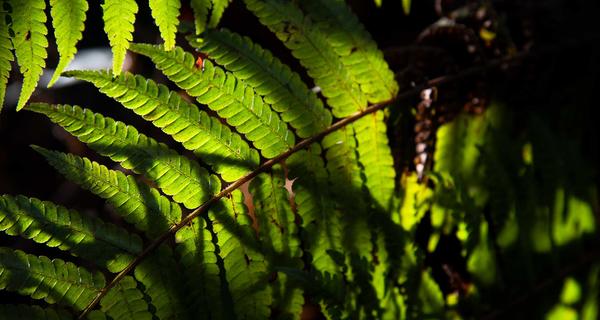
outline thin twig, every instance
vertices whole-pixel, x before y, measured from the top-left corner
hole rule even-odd
[[[101,300],[117,283],[137,266],[151,253],[161,244],[190,222],[195,218],[204,213],[214,204],[222,198],[227,196],[247,182],[251,180],[259,174],[268,170],[276,164],[283,161],[293,154],[303,149],[320,140],[327,135],[367,115],[380,110],[394,103],[416,96],[424,89],[430,87],[439,86],[475,75],[500,66],[503,67],[533,55],[532,53],[526,52],[506,58],[493,60],[483,65],[465,69],[458,74],[442,76],[428,81],[421,85],[400,93],[394,98],[387,101],[372,105],[361,111],[340,120],[316,135],[301,141],[292,148],[276,157],[265,162],[255,170],[227,186],[227,187],[187,215],[177,224],[172,226],[169,230],[150,243],[125,269],[120,272],[103,288],[98,292],[96,296],[86,307],[79,316],[79,320],[85,318]]]

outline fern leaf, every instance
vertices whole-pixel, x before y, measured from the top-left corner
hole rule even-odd
[[[388,141],[386,125],[384,121],[383,110],[366,116],[354,122],[355,134],[358,144],[358,149],[359,161],[363,168],[366,180],[365,184],[369,192],[370,198],[378,205],[379,209],[386,211],[391,207],[391,202],[394,190],[396,176],[391,152]]]
[[[68,65],[75,55],[77,50],[76,45],[78,41],[82,39],[82,33],[84,29],[84,22],[86,18],[86,13],[88,9],[88,4],[86,0],[50,0],[52,21],[58,51],[60,58],[57,66],[51,79],[48,84],[50,88],[58,79],[62,72]]]
[[[225,10],[228,6],[232,0],[191,0],[191,6],[194,12],[194,18],[196,33],[196,35],[200,35],[202,33],[208,28],[215,28],[219,23],[222,17]]]
[[[261,174],[250,183],[249,192],[253,195],[256,219],[258,220],[260,238],[266,242],[268,255],[272,257],[283,257],[284,259],[276,262],[286,264],[291,262],[292,266],[296,266],[301,265],[299,258],[301,255],[300,245],[297,237],[298,233],[298,228],[294,221],[294,215],[291,209],[288,192],[285,188],[285,179],[280,165],[275,165],[272,173],[265,173]]]
[[[68,320],[74,318],[69,313],[61,309],[55,308],[43,308],[39,306],[35,305],[16,305],[4,304],[0,306],[0,315],[5,319],[28,319],[51,320]]]
[[[210,19],[208,25],[210,28],[214,28],[217,26],[221,19],[225,10],[228,6],[232,0],[211,0],[212,4],[212,7]]]
[[[158,319],[186,319],[195,318],[186,314],[186,310],[183,304],[187,296],[187,292],[185,292],[181,274],[173,257],[172,250],[165,245],[162,245],[148,257],[136,268],[134,273],[135,277],[144,287],[143,291],[150,298],[150,302],[156,309],[155,314]]]
[[[181,215],[181,208],[176,204],[171,202],[165,197],[160,195],[157,190],[151,188],[144,184],[136,182],[132,176],[128,176],[119,171],[111,170],[102,165],[84,158],[36,147],[35,149],[45,157],[50,164],[69,179],[95,194],[107,200],[126,221],[135,225],[139,229],[145,232],[151,237],[161,234],[167,231],[170,226],[179,222]]]
[[[51,260],[43,256],[39,257],[27,254],[21,251],[0,247],[0,289],[15,291],[22,295],[29,296],[34,299],[43,299],[50,304],[58,304],[68,306],[80,311],[94,298],[96,294],[105,284],[105,280],[101,273],[92,273],[69,262],[65,262],[59,259]]]
[[[149,306],[143,294],[137,287],[137,282],[130,276],[126,276],[113,287],[101,301],[100,303],[103,319],[105,314],[109,315],[109,319],[138,320],[149,320],[153,319],[152,315],[149,310]],[[88,318],[95,318],[91,316]]]
[[[151,9],[152,15],[155,20],[164,41],[165,50],[171,50],[175,45],[176,34],[179,23],[179,12],[181,5],[180,0],[150,0],[149,5]]]
[[[209,12],[212,6],[211,0],[191,0],[190,5],[194,13],[194,20],[196,35],[200,34],[206,30],[208,22]]]
[[[348,215],[345,217],[343,228],[344,232],[343,245],[350,252],[358,253],[362,257],[370,257],[372,251],[370,229],[367,223],[367,209],[364,197],[362,192],[363,182],[360,171],[360,165],[358,161],[356,140],[354,134],[354,130],[352,126],[347,126],[330,134],[323,139],[322,145],[326,151],[325,155],[327,162],[327,169],[329,174],[332,194],[336,202],[336,209],[340,209]]]
[[[402,5],[403,11],[405,15],[409,15],[411,10],[411,0],[402,0]]]
[[[48,47],[48,42],[46,37],[47,31],[45,24],[47,18],[45,12],[46,5],[44,0],[33,0],[29,1],[13,0],[10,3],[13,9],[12,18],[12,28],[15,34],[12,38],[15,51],[20,70],[24,77],[23,84],[17,105],[17,110],[22,109],[27,101],[33,93],[42,74],[47,56],[46,48]]]
[[[185,148],[192,151],[205,162],[227,182],[235,181],[258,166],[259,158],[258,152],[250,147],[238,134],[233,132],[216,118],[211,117],[203,111],[198,110],[197,106],[186,101],[176,93],[169,91],[167,87],[138,75],[134,76],[128,73],[114,77],[107,72],[99,71],[70,71],[65,73],[68,76],[73,76],[79,79],[91,82],[104,93],[120,102],[125,106],[163,130],[167,134],[171,135],[175,140],[182,143]]]
[[[14,59],[12,51],[13,47],[10,39],[9,28],[6,22],[7,16],[6,12],[0,12],[0,112],[2,111],[8,80],[12,67],[11,63]]]
[[[360,176],[360,169],[356,152],[357,146],[352,125],[340,129],[330,134],[323,139],[322,145],[326,151],[325,156],[327,160],[327,168],[331,182],[334,187],[333,191],[340,200],[339,204],[350,203],[356,201],[360,203],[363,202],[361,197],[356,198],[356,192],[362,189],[362,180]],[[344,192],[349,189],[352,192]]]
[[[113,74],[120,74],[122,67],[125,58],[126,52],[133,38],[133,34],[135,18],[138,11],[138,6],[134,0],[107,0],[102,4],[103,12],[103,18],[105,25],[104,29],[109,39],[113,54]]]
[[[273,167],[272,173],[265,173],[258,176],[250,183],[249,191],[253,196],[255,209],[254,213],[258,222],[260,240],[265,249],[267,259],[271,262],[270,266],[273,271],[280,267],[302,269],[302,251],[300,247],[299,231],[290,203],[289,195],[285,187],[285,179],[281,166],[277,165]],[[290,284],[290,278],[283,273],[279,273],[275,282],[271,283],[274,299],[272,308],[282,311],[282,318],[297,318],[300,314],[304,302],[302,290]]]
[[[84,216],[75,211],[47,202],[21,196],[11,196],[5,195],[0,197],[0,230],[10,235],[18,235],[46,245],[50,247],[55,247],[94,262],[112,272],[118,272],[124,269],[134,256],[141,252],[142,246],[141,239],[114,225],[105,223],[96,218]]]
[[[312,144],[308,150],[299,151],[285,161],[289,169],[289,177],[294,181],[293,186],[294,198],[298,214],[302,220],[304,246],[312,258],[312,264],[318,271],[336,274],[339,268],[327,252],[329,250],[343,252],[341,241],[342,232],[339,212],[335,210],[335,203],[331,198],[327,184],[329,178],[321,154],[322,150],[318,144]]]
[[[219,254],[222,258],[229,295],[228,299],[232,301],[235,319],[269,319],[271,302],[271,289],[268,285],[268,272],[264,256],[257,251],[255,234],[252,228],[252,221],[245,211],[241,191],[237,190],[231,193],[230,198],[225,198],[209,212],[209,219],[212,223],[213,230],[216,235]]]
[[[44,256],[37,257],[20,251],[0,247],[0,289],[15,291],[22,295],[29,296],[34,299],[43,299],[49,304],[58,304],[70,307],[79,311],[83,310],[105,285],[105,280],[102,274],[98,272],[92,273],[85,269],[59,259],[51,260]],[[122,279],[100,302],[102,312],[115,319],[151,319],[151,315],[148,311],[148,306],[141,293],[136,287],[136,282],[128,276]],[[22,312],[28,311],[18,310]],[[31,319],[27,317],[23,319]]]
[[[477,163],[480,153],[479,146],[484,143],[484,133],[488,124],[484,116],[474,117],[466,114],[462,114],[457,117],[451,122],[445,124],[438,129],[436,135],[436,143],[434,155],[434,171],[441,174],[447,178],[453,178],[460,181],[473,180],[477,175]]]
[[[222,295],[224,294],[223,285],[220,275],[221,271],[217,263],[217,248],[215,244],[217,240],[213,235],[206,219],[198,218],[193,220],[191,224],[180,229],[176,234],[177,250],[180,257],[180,261],[184,268],[184,273],[187,280],[186,286],[188,293],[188,297],[186,300],[191,309],[190,311],[197,315],[201,319],[223,319],[226,312]]]
[[[131,169],[135,172],[143,174],[168,195],[172,196],[175,201],[182,204],[191,209],[198,207],[212,195],[220,190],[220,180],[215,176],[210,174],[196,162],[178,154],[163,144],[138,132],[135,128],[97,113],[75,106],[63,105],[31,104],[27,109],[47,115],[52,121],[59,125],[98,152],[122,164],[124,168]]]
[[[313,23],[308,19],[293,2],[277,0],[245,0],[247,7],[259,18],[260,22],[269,28],[285,45],[307,70],[309,75],[314,79],[316,85],[320,87],[329,104],[333,109],[333,115],[339,118],[345,117],[357,111],[362,110],[367,106],[367,98],[353,78],[329,41]]]
[[[407,231],[414,231],[414,229],[418,223],[423,217],[429,209],[428,203],[433,195],[433,191],[426,185],[418,182],[418,178],[416,174],[403,174],[401,181],[401,189],[403,193],[401,204],[399,210],[399,224]]]
[[[321,101],[314,92],[310,91],[306,85],[297,74],[275,57],[267,50],[254,43],[247,37],[242,37],[226,30],[210,30],[204,34],[202,39],[199,38],[192,40],[192,45],[198,47],[200,51],[207,54],[218,63],[222,65],[256,90],[274,110],[280,113],[283,120],[289,123],[295,129],[298,136],[302,138],[306,138],[316,134],[331,125],[331,113],[324,108]]]
[[[339,56],[352,79],[360,85],[361,91],[365,93],[369,102],[374,103],[382,102],[392,98],[398,93],[398,86],[395,80],[394,75],[383,58],[383,54],[359,20],[351,11],[345,2],[334,0],[307,0],[298,2],[306,11],[311,19],[317,23],[318,27],[324,34]]]
[[[184,89],[199,102],[214,110],[239,132],[246,136],[262,154],[266,158],[272,158],[293,147],[295,140],[293,133],[288,129],[286,124],[274,113],[261,97],[242,81],[230,73],[226,73],[220,68],[215,66],[209,61],[205,61],[204,70],[196,67],[193,56],[178,47],[174,50],[166,52],[161,47],[144,44],[135,44],[130,48],[134,52],[148,56],[165,75],[179,86]]]

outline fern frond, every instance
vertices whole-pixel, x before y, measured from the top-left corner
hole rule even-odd
[[[165,86],[138,75],[134,76],[128,73],[113,77],[110,73],[103,71],[69,71],[64,74],[70,76],[93,83],[100,91],[122,103],[125,107],[148,120],[178,141],[182,143],[185,148],[192,151],[228,182],[234,181],[258,166],[259,158],[258,152],[249,146],[237,133],[233,132],[216,118],[209,116],[206,112],[198,110],[197,106],[186,101],[176,93],[171,91]]]
[[[222,17],[225,10],[228,6],[232,0],[191,0],[190,4],[194,12],[194,19],[195,25],[196,35],[200,35],[202,33],[208,28],[215,28],[219,23]]]
[[[253,195],[255,211],[255,215],[259,226],[259,234],[261,241],[267,245],[267,255],[281,258],[276,260],[276,263],[282,263],[286,265],[297,266],[301,265],[299,258],[301,255],[300,245],[298,237],[298,227],[294,222],[295,218],[290,205],[289,194],[285,188],[285,179],[282,168],[278,165],[275,165],[272,173],[265,173],[261,174],[252,181],[249,186],[249,192]]]
[[[434,156],[434,166],[433,170],[447,178],[452,178],[459,181],[471,180],[478,176],[476,170],[480,167],[476,165],[480,154],[478,146],[484,143],[484,133],[489,123],[484,116],[479,116],[475,117],[471,115],[461,114],[452,121],[441,126],[436,133],[436,142]]]
[[[219,31],[211,30],[203,34],[202,38],[193,39],[191,43],[204,53],[208,54],[210,58],[223,66],[237,77],[254,88],[275,111],[281,113],[282,120],[289,123],[295,129],[298,136],[302,138],[306,138],[316,134],[331,125],[331,115],[314,92],[310,90],[297,74],[275,57],[267,50],[254,43],[247,37],[242,37],[237,34],[224,30]]]
[[[194,57],[178,47],[171,51],[163,51],[162,47],[144,44],[133,44],[130,49],[135,52],[149,57],[166,76],[180,87],[184,89],[199,102],[214,110],[239,132],[246,136],[262,154],[266,158],[272,158],[284,152],[293,146],[295,142],[294,134],[288,129],[286,124],[270,108],[257,93],[234,75],[214,66],[210,61],[205,61],[204,70],[196,67]]]
[[[356,121],[353,125],[355,129],[355,134],[358,145],[358,159],[363,168],[366,180],[365,184],[369,192],[369,196],[378,204],[379,208],[386,210],[391,207],[391,200],[394,192],[396,175],[392,156],[388,141],[386,123],[385,125],[383,110],[378,112],[368,115]]]
[[[354,127],[351,125],[345,127],[330,134],[323,139],[322,146],[326,150],[325,157],[327,161],[327,170],[329,174],[332,194],[336,202],[336,209],[341,210],[346,213],[343,223],[344,236],[343,243],[345,249],[364,257],[370,257],[372,250],[370,229],[367,223],[368,218],[367,213],[367,206],[363,192],[363,181],[357,154],[357,143],[354,134]]]
[[[42,154],[50,164],[69,179],[95,194],[107,200],[126,221],[135,225],[139,229],[145,232],[151,237],[166,232],[170,226],[179,222],[181,215],[181,208],[176,204],[171,202],[156,190],[136,181],[132,176],[128,176],[119,171],[111,170],[104,166],[85,158],[59,152],[47,150],[40,147],[35,147],[36,151]]]
[[[0,247],[0,289],[15,291],[22,295],[29,296],[34,299],[42,299],[49,304],[57,304],[70,307],[79,311],[83,310],[87,305],[105,285],[105,280],[102,274],[98,272],[93,273],[72,263],[57,259],[51,260],[43,255],[39,257],[16,250]],[[122,279],[100,302],[102,312],[114,319],[151,319],[152,315],[148,311],[148,306],[142,294],[136,287],[136,282],[128,276]],[[23,319],[39,319],[26,317]],[[22,312],[28,311],[18,310]]]
[[[127,50],[130,44],[133,39],[133,35],[135,16],[138,11],[138,6],[134,0],[106,0],[102,5],[103,11],[104,29],[108,37],[113,54],[113,74],[120,74]]]
[[[321,156],[322,150],[318,144],[313,144],[306,150],[300,151],[293,155],[286,161],[289,171],[289,179],[294,180],[293,189],[297,213],[302,220],[302,231],[305,250],[309,252],[312,258],[312,264],[317,271],[335,274],[339,272],[339,268],[327,252],[329,250],[343,252],[341,240],[343,234],[339,213],[335,208],[335,203],[331,198],[327,184],[329,177],[323,160]]]
[[[302,269],[303,264],[301,259],[302,251],[300,246],[299,231],[291,206],[288,192],[285,188],[285,179],[281,166],[275,165],[270,173],[264,173],[256,177],[249,185],[249,191],[253,196],[255,209],[254,213],[258,223],[259,237],[271,269],[273,271],[280,267]],[[277,280],[270,284],[273,288],[273,308],[282,312],[281,318],[296,318],[300,315],[304,301],[303,291],[292,284],[289,276],[280,272],[277,276]]]
[[[211,5],[211,0],[190,0],[190,5],[193,11],[194,15],[194,23],[195,27],[196,35],[199,35],[206,30],[208,22],[209,12],[211,8],[212,4]]]
[[[27,101],[33,93],[42,74],[47,56],[46,48],[48,47],[48,42],[46,37],[47,31],[45,24],[47,18],[45,12],[46,5],[44,0],[33,0],[29,1],[15,0],[11,0],[10,3],[13,9],[12,18],[12,28],[15,34],[12,40],[20,70],[24,77],[23,84],[17,105],[17,110],[22,109]]]
[[[223,261],[229,296],[233,304],[234,319],[268,319],[271,313],[270,308],[272,302],[271,293],[271,288],[268,284],[268,271],[264,256],[257,250],[255,234],[252,228],[252,221],[245,210],[241,191],[235,190],[229,197],[222,200],[219,204],[209,211],[209,219],[212,223],[214,233],[216,234],[219,253]]]
[[[180,0],[149,0],[149,6],[150,6],[152,15],[159,29],[161,36],[164,41],[164,46],[166,50],[171,50],[175,45],[176,34],[179,23],[179,12],[181,5]]]
[[[333,192],[340,199],[339,204],[349,204],[355,201],[362,203],[362,197],[355,198],[356,192],[362,189],[362,179],[360,176],[360,169],[356,152],[357,146],[352,125],[340,129],[328,135],[323,139],[322,144],[326,152],[325,155],[327,162],[327,169],[329,173],[330,181],[334,187]],[[351,192],[344,192],[349,189]]]
[[[30,239],[38,243],[42,243],[50,247],[55,247],[94,262],[112,272],[118,272],[124,269],[127,265],[142,249],[142,242],[140,238],[114,225],[103,222],[99,219],[82,215],[77,212],[52,203],[22,196],[16,196],[2,195],[0,199],[0,231],[4,231],[7,235],[20,236]]]
[[[39,306],[35,305],[18,305],[2,304],[0,307],[0,315],[5,319],[28,319],[51,320],[68,320],[73,318],[73,316],[64,310],[56,308],[43,308]]]
[[[201,319],[223,319],[226,312],[223,297],[223,286],[220,275],[221,271],[217,263],[217,249],[215,245],[216,239],[211,232],[207,220],[202,218],[198,218],[193,220],[191,224],[180,229],[176,234],[177,250],[180,257],[180,261],[184,268],[184,273],[187,280],[186,287],[188,291],[188,297],[190,312],[195,314]]]
[[[31,104],[27,109],[45,114],[53,121],[101,154],[121,163],[123,167],[144,175],[156,184],[166,194],[172,196],[175,201],[183,204],[188,208],[193,209],[199,206],[211,196],[220,190],[220,180],[215,176],[210,174],[196,162],[180,155],[163,144],[140,133],[133,127],[91,111],[77,106],[38,104]]]
[[[314,79],[316,85],[320,87],[329,104],[333,109],[333,115],[339,118],[345,117],[357,111],[362,110],[367,106],[367,97],[361,90],[359,84],[354,81],[348,69],[343,63],[330,42],[310,20],[306,18],[302,12],[293,2],[277,0],[245,0],[247,7],[259,18],[260,22],[269,28],[285,45],[307,70],[309,75]]]
[[[156,309],[155,314],[158,319],[185,319],[196,318],[186,314],[187,310],[184,307],[184,302],[187,296],[184,286],[182,275],[173,257],[172,250],[165,245],[162,245],[142,262],[135,270],[134,274],[136,279],[143,284],[143,292],[150,298],[150,302]]]
[[[222,17],[225,10],[229,5],[232,0],[211,0],[212,4],[211,16],[208,25],[211,28],[215,28],[219,23]]]
[[[411,0],[402,0],[402,5],[403,11],[405,15],[409,15],[411,10]]]
[[[7,16],[6,12],[0,12],[0,114],[3,107],[4,101],[8,80],[12,66],[11,62],[15,59],[12,52],[13,47],[10,39],[9,28],[6,22]]]
[[[105,284],[105,280],[100,272],[92,273],[69,262],[65,262],[59,259],[51,260],[43,256],[38,257],[16,250],[0,247],[0,289],[15,291],[22,295],[29,296],[34,299],[43,299],[50,304],[58,304],[71,307],[77,310],[82,310],[87,304]]]
[[[299,2],[299,5],[305,9],[311,19],[315,22],[334,48],[354,81],[360,84],[361,91],[365,93],[369,102],[374,103],[382,102],[392,98],[398,93],[398,85],[394,79],[394,75],[383,58],[383,54],[377,47],[371,36],[353,13],[345,2],[334,0],[307,0]]]
[[[58,79],[62,72],[68,65],[75,55],[77,50],[76,45],[78,41],[82,39],[82,33],[84,29],[84,22],[86,18],[86,13],[88,9],[88,4],[86,0],[50,0],[51,9],[52,23],[53,25],[57,48],[60,56],[58,64],[51,79],[48,84],[50,88]]]
[[[104,314],[107,314],[112,319],[135,320],[149,320],[153,319],[148,303],[147,303],[143,294],[137,287],[137,282],[130,276],[125,276],[115,287],[114,286],[100,302],[101,310],[100,317],[105,318]],[[94,319],[91,315],[89,318]]]
[[[403,193],[399,210],[398,224],[399,224],[407,231],[413,231],[416,226],[425,214],[429,207],[430,202],[433,195],[433,190],[426,185],[418,182],[418,178],[416,174],[403,174],[401,180],[401,189]]]

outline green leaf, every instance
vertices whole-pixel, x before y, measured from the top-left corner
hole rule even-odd
[[[127,50],[133,38],[133,34],[135,17],[138,11],[138,6],[134,0],[107,0],[102,4],[103,12],[103,19],[105,24],[104,29],[108,36],[113,55],[113,74],[120,74]]]
[[[173,257],[172,249],[165,245],[161,245],[157,250],[144,259],[142,263],[135,268],[134,274],[136,279],[143,284],[143,291],[150,299],[151,305],[156,309],[155,314],[158,319],[188,319],[195,318],[190,315],[186,314],[187,310],[183,306],[188,293],[186,291],[183,280],[182,273],[178,270],[178,266]]]
[[[12,66],[11,62],[15,59],[12,52],[12,43],[10,39],[9,28],[6,23],[7,15],[5,12],[0,12],[0,112],[2,111],[8,80]]]
[[[157,191],[142,183],[138,183],[132,176],[128,176],[119,171],[111,170],[104,166],[85,158],[54,151],[50,151],[40,147],[33,147],[47,159],[50,164],[69,179],[95,194],[107,200],[126,221],[135,225],[139,229],[153,237],[166,232],[170,226],[178,223],[181,217],[181,208],[176,204],[171,202]]]
[[[361,201],[362,197],[357,195],[362,188],[362,179],[360,175],[360,167],[358,161],[356,150],[357,146],[353,128],[350,125],[333,132],[324,138],[322,144],[326,152],[325,155],[327,162],[327,169],[329,173],[330,181],[334,187],[332,190],[335,197],[339,200],[337,205],[349,204],[356,202],[361,203],[360,207],[364,207],[363,201]],[[354,208],[363,210],[365,208]]]
[[[262,1],[256,0],[245,0],[247,7],[259,18],[260,22],[269,28],[284,44],[308,71],[309,76],[313,78],[316,85],[322,89],[322,93],[327,99],[328,104],[333,108],[332,114],[340,119],[353,113],[364,109],[367,105],[367,97],[359,85],[354,81],[349,69],[343,62],[329,40],[324,35],[315,24],[313,24],[293,2],[273,0]]]
[[[266,158],[272,158],[284,152],[294,146],[295,140],[293,133],[288,129],[286,124],[270,108],[254,90],[232,74],[214,66],[210,61],[205,61],[204,70],[195,66],[195,57],[178,47],[171,51],[163,51],[162,47],[143,44],[133,44],[130,49],[135,52],[149,57],[166,76],[180,87],[184,89],[199,102],[214,110],[239,132],[246,136],[262,154]]]
[[[137,282],[130,276],[126,276],[114,286],[116,287],[111,288],[106,295],[100,302],[101,311],[111,317],[108,319],[138,320],[149,320],[153,319],[148,303],[147,303],[143,294],[137,287]],[[89,318],[93,318],[91,315]]]
[[[140,238],[112,224],[104,223],[99,219],[82,215],[75,211],[47,202],[32,198],[5,195],[0,197],[0,230],[9,235],[20,236],[51,247],[57,247],[74,255],[90,260],[112,272],[118,272],[124,269],[134,256],[140,253],[142,248],[142,243]]]
[[[41,76],[43,69],[46,65],[45,60],[47,56],[46,48],[48,47],[48,42],[46,37],[47,31],[45,24],[47,18],[45,12],[46,5],[44,0],[32,0],[28,1],[18,0],[11,0],[10,3],[13,9],[12,18],[12,29],[15,34],[12,38],[15,51],[20,70],[24,77],[21,92],[17,106],[17,110],[21,110],[33,93]]]
[[[272,271],[276,270],[281,267],[294,268],[301,270],[303,265],[301,258],[302,252],[300,245],[299,229],[295,221],[295,217],[290,204],[289,194],[285,187],[285,178],[280,165],[273,166],[272,173],[263,173],[253,179],[249,186],[249,192],[253,195],[254,203],[254,213],[258,222],[259,238]],[[277,280],[271,283],[273,295],[273,308],[282,311],[282,318],[297,318],[301,312],[304,301],[303,296],[303,290],[292,285],[288,276],[282,273],[278,273]]]
[[[268,284],[268,273],[265,258],[258,250],[257,243],[252,225],[252,221],[245,209],[241,191],[235,190],[229,197],[222,200],[209,211],[209,219],[212,223],[213,230],[218,239],[217,243],[219,254],[222,259],[225,271],[225,277],[229,294],[224,301],[231,301],[235,319],[268,319],[271,312],[270,307],[272,302],[271,293],[271,288]]]
[[[60,58],[58,64],[52,77],[47,86],[51,87],[58,79],[62,72],[68,65],[75,55],[77,51],[76,44],[82,37],[82,33],[84,29],[84,22],[86,18],[86,13],[88,9],[88,4],[86,0],[50,0],[51,9],[51,13],[56,43]]]
[[[210,19],[208,25],[210,28],[214,28],[217,26],[221,19],[225,10],[228,7],[229,3],[233,0],[211,0],[212,4],[212,9]]]
[[[171,91],[165,86],[138,75],[134,76],[128,73],[113,77],[110,73],[103,71],[69,71],[64,74],[93,83],[100,91],[122,103],[126,108],[130,109],[170,135],[177,141],[182,143],[185,148],[192,151],[206,163],[226,181],[231,182],[240,178],[258,166],[259,158],[258,152],[250,147],[237,133],[233,132],[216,118],[209,116],[206,112],[198,110],[197,106],[186,101],[176,93]]]
[[[263,96],[266,103],[270,104],[274,110],[280,113],[284,121],[290,123],[299,137],[306,138],[316,134],[331,125],[331,115],[314,92],[310,90],[297,74],[275,57],[267,50],[252,42],[250,38],[241,36],[226,30],[211,30],[204,33],[201,38],[192,39],[191,43],[201,51],[233,73],[236,77],[253,87],[256,92]]]
[[[15,291],[22,295],[29,296],[33,299],[42,299],[49,304],[58,304],[70,307],[79,311],[84,309],[106,284],[104,276],[98,272],[93,273],[72,263],[57,259],[51,260],[43,255],[39,257],[25,253],[19,250],[15,250],[0,247],[0,289]],[[151,319],[152,315],[148,311],[148,307],[141,292],[136,288],[136,284],[132,277],[126,276],[100,301],[101,311],[115,319]]]
[[[309,252],[312,258],[312,265],[319,271],[335,274],[340,271],[327,251],[332,250],[343,252],[341,241],[343,232],[339,211],[335,210],[335,203],[332,199],[327,182],[329,178],[324,162],[321,156],[322,150],[318,144],[313,144],[306,150],[299,151],[286,160],[289,171],[289,179],[294,181],[293,186],[294,199],[298,216],[302,219],[303,239],[304,248]]]
[[[191,0],[190,4],[193,10],[194,14],[194,18],[196,33],[197,36],[204,32],[208,28],[215,28],[219,23],[222,17],[225,10],[228,6],[232,0]]]
[[[198,35],[205,31],[207,26],[208,20],[209,11],[212,5],[210,0],[191,0],[190,5],[194,13],[194,22],[196,31],[196,35]]]
[[[357,143],[354,134],[354,128],[349,125],[330,134],[323,139],[322,145],[325,150],[326,165],[330,180],[331,192],[336,203],[336,209],[341,211],[345,214],[343,222],[343,243],[345,249],[364,257],[370,257],[372,250],[370,229],[367,223],[367,205],[362,191],[364,183],[361,174],[361,170],[357,152]]]
[[[393,160],[387,136],[387,130],[382,110],[365,116],[354,123],[355,134],[358,144],[358,156],[359,161],[362,166],[366,181],[366,186],[369,192],[369,198],[374,200],[380,210],[382,209],[387,212],[387,209],[391,208],[395,184],[396,177]]]
[[[267,256],[276,259],[276,263],[291,264],[291,266],[301,266],[302,264],[299,258],[301,255],[300,245],[298,237],[298,228],[294,221],[294,216],[290,204],[289,194],[285,188],[285,179],[280,165],[275,165],[272,173],[263,173],[253,179],[248,188],[249,192],[253,195],[255,216],[258,222],[259,230],[259,237],[266,247]],[[279,261],[276,257],[280,257]]]
[[[73,318],[74,316],[61,309],[55,308],[43,308],[39,306],[33,305],[14,305],[4,304],[0,306],[0,314],[3,318],[8,319],[28,319],[51,320],[68,320]]]
[[[181,5],[180,0],[149,0],[149,4],[153,18],[154,18],[164,41],[165,50],[170,50],[175,46],[175,42],[177,27],[179,24],[179,12]]]
[[[173,197],[176,202],[184,204],[188,208],[193,209],[199,206],[220,190],[220,180],[215,176],[210,174],[196,162],[178,154],[163,144],[141,134],[133,127],[91,111],[77,106],[38,104],[31,104],[27,109],[45,114],[54,122],[62,127],[102,155],[110,157],[113,161],[120,162],[124,168],[130,169],[145,176],[156,184],[166,194]]]
[[[38,257],[16,250],[0,247],[0,289],[17,292],[22,295],[29,296],[33,299],[42,299],[50,304],[58,304],[71,307],[77,310],[82,310],[96,295],[99,290],[105,286],[105,280],[100,272],[91,273],[85,269],[59,259],[51,260],[43,256]]]
[[[352,81],[360,85],[360,89],[367,97],[369,103],[379,103],[393,98],[398,93],[398,85],[394,78],[394,74],[389,68],[383,57],[383,53],[378,49],[377,45],[355,15],[351,11],[346,3],[336,0],[306,0],[298,3],[306,11],[308,16],[314,21],[317,27],[325,36],[340,58]]]
[[[403,11],[405,15],[409,15],[410,14],[411,6],[411,0],[402,0],[402,5]]]
[[[190,225],[186,225],[176,233],[177,251],[179,255],[179,260],[183,267],[183,271],[187,280],[185,286],[188,291],[188,296],[186,299],[191,313],[195,314],[201,319],[223,319],[226,312],[225,303],[222,297],[226,289],[221,278],[221,271],[217,262],[218,260],[217,248],[215,244],[218,240],[211,232],[212,226],[203,218],[197,218],[192,221]]]

